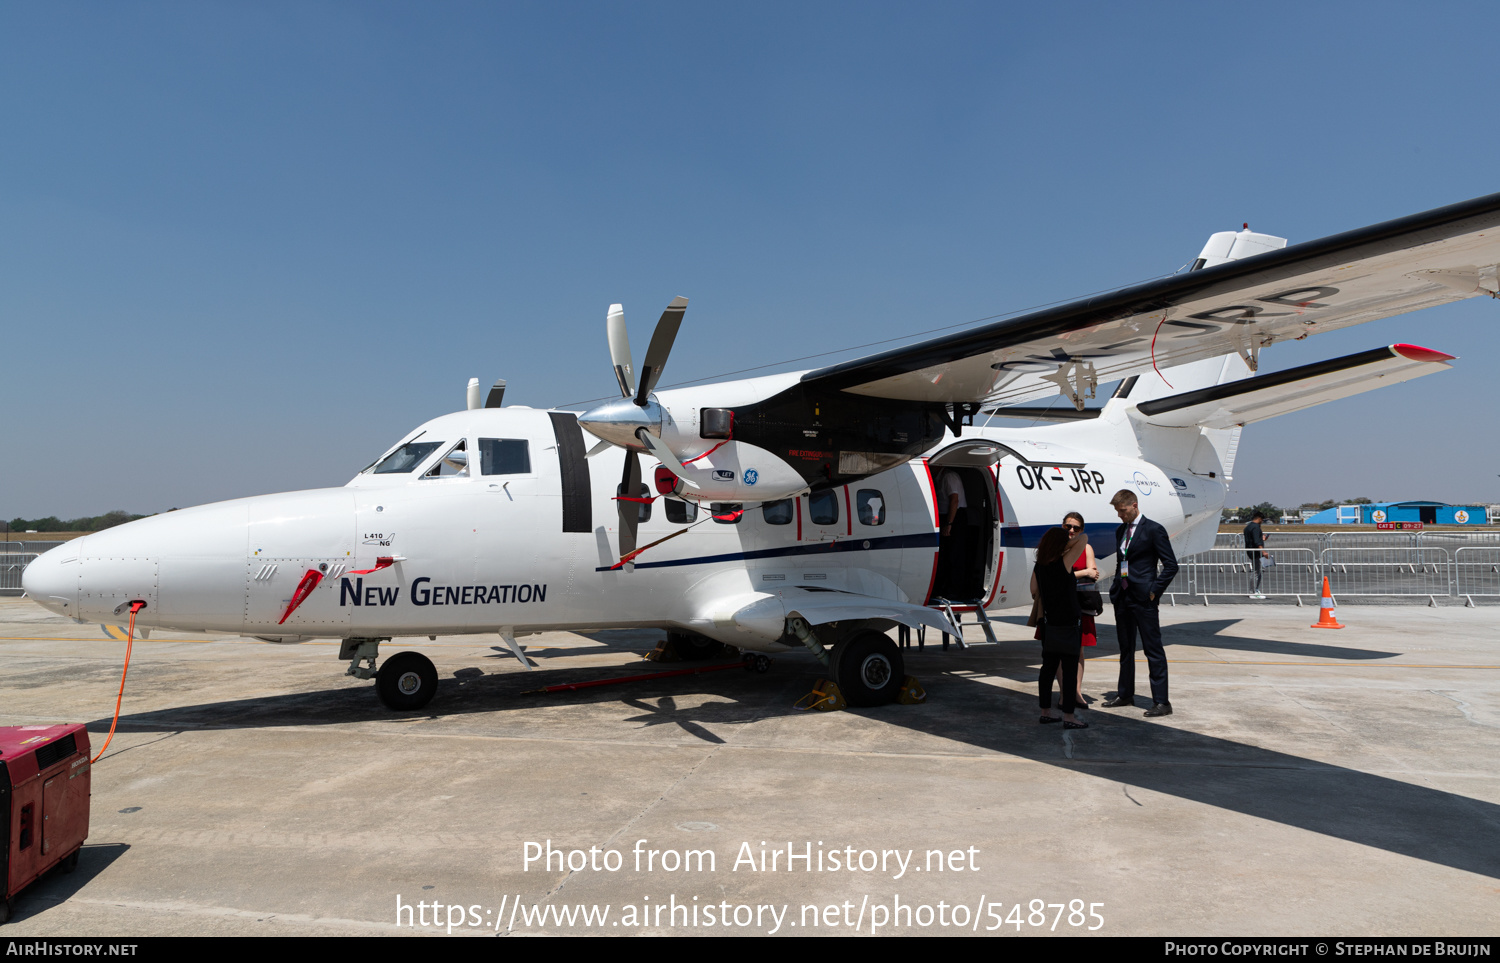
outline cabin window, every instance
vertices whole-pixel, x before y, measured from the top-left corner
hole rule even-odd
[[[791,499],[785,499],[776,501],[764,503],[762,507],[763,518],[766,523],[772,525],[787,525],[793,521],[794,507]]]
[[[696,503],[670,498],[664,500],[666,516],[669,522],[682,524],[695,522],[698,510]]]
[[[638,521],[643,523],[649,521],[651,514],[652,503],[648,500],[639,501]],[[647,484],[641,483],[636,497],[643,499],[651,498]],[[625,495],[625,488],[620,484],[617,488],[617,495]]]
[[[714,502],[710,504],[710,511],[716,523],[723,524],[738,524],[742,516],[743,503]]]
[[[412,471],[428,457],[431,453],[442,445],[441,440],[431,442],[410,442],[393,451],[373,467],[373,474],[399,473],[407,473]]]
[[[813,524],[823,526],[834,525],[839,522],[839,506],[838,493],[833,490],[824,490],[809,495],[809,517]]]
[[[465,442],[461,441],[455,445],[431,468],[424,474],[423,478],[452,478],[469,476],[468,463],[468,455]]]
[[[531,470],[527,440],[480,438],[478,444],[481,460],[482,475],[530,474]]]
[[[866,489],[860,489],[857,493],[857,509],[859,520],[865,526],[878,526],[885,524],[886,508],[883,496],[880,490]]]

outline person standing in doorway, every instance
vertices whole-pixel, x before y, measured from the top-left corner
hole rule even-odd
[[[940,562],[942,569],[939,593],[951,601],[967,600],[968,573],[971,543],[966,492],[961,475],[951,467],[941,471],[938,482],[938,505],[940,516]]]
[[[1159,599],[1178,571],[1178,565],[1165,527],[1141,515],[1136,493],[1123,488],[1110,499],[1122,524],[1115,530],[1116,572],[1109,593],[1115,611],[1120,657],[1119,679],[1116,696],[1103,704],[1106,708],[1134,706],[1135,652],[1137,633],[1148,662],[1153,705],[1145,714],[1148,718],[1170,715],[1173,711],[1168,692],[1168,669],[1159,624]]]
[[[1262,592],[1262,560],[1268,557],[1268,553],[1265,549],[1265,537],[1262,531],[1263,514],[1258,511],[1253,514],[1250,522],[1244,527],[1244,536],[1246,553],[1251,565],[1251,591],[1248,598],[1255,599],[1265,599],[1266,597]]]

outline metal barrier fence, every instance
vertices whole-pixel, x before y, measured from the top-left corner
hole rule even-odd
[[[1253,562],[1244,547],[1211,550],[1191,557],[1185,565],[1189,594],[1199,596],[1222,595],[1246,595],[1252,591],[1254,576]],[[1275,562],[1268,566],[1262,561],[1261,595],[1286,597],[1315,596],[1320,592],[1317,554],[1310,548],[1275,548],[1266,550]]]
[[[1472,604],[1472,596],[1500,596],[1500,544],[1493,547],[1483,546],[1464,546],[1455,550],[1453,563],[1455,582],[1455,595],[1464,597]]]
[[[21,553],[40,554],[65,543],[64,541],[30,540],[18,537],[17,533],[12,533],[9,540],[0,539],[0,554],[11,553]]]
[[[1433,605],[1440,598],[1460,598],[1473,606],[1475,598],[1500,598],[1500,532],[1407,531],[1315,532],[1274,532],[1266,549],[1278,562],[1264,572],[1261,593],[1268,596],[1318,599],[1325,575],[1334,597],[1381,599],[1426,599]],[[1251,565],[1239,533],[1218,533],[1212,550],[1180,560],[1181,571],[1166,594],[1175,605],[1178,595],[1207,602],[1211,596],[1246,597],[1251,593]]]
[[[37,553],[4,552],[0,554],[0,593],[11,594],[18,594],[22,591],[21,576],[24,567],[37,557]]]
[[[1450,596],[1452,584],[1451,559],[1449,552],[1441,548],[1393,547],[1328,548],[1322,554],[1322,565],[1334,596],[1418,596],[1433,599],[1439,595]]]

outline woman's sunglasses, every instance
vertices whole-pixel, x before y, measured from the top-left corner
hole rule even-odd
[[[1067,530],[1073,532],[1077,532],[1082,531],[1082,526],[1065,523],[1063,527]]]

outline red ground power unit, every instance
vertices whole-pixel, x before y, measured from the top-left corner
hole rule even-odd
[[[0,924],[9,920],[13,896],[61,863],[66,872],[74,868],[88,831],[90,799],[90,743],[83,724],[39,726],[0,727]]]

